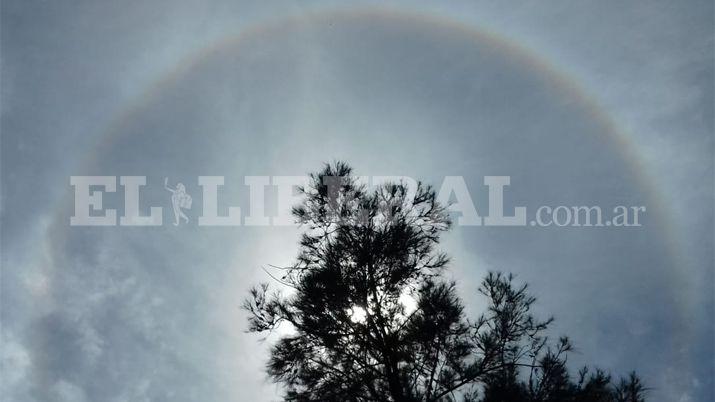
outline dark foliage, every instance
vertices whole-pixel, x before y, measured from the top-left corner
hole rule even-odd
[[[270,290],[267,283],[254,287],[244,305],[249,312],[249,331],[254,332],[270,331],[282,324],[293,328],[273,345],[267,371],[271,378],[285,386],[285,401],[409,401],[558,402],[565,401],[602,402],[642,402],[645,390],[635,373],[615,384],[607,373],[582,369],[573,379],[565,364],[572,344],[565,337],[552,342],[544,333],[552,320],[539,320],[530,313],[535,298],[529,294],[527,286],[514,284],[513,277],[490,272],[479,289],[489,304],[486,312],[474,321],[466,318],[454,285],[441,276],[449,258],[435,249],[441,234],[450,228],[450,220],[443,206],[438,205],[433,189],[420,183],[414,190],[401,183],[386,184],[371,190],[357,183],[346,163],[336,163],[311,176],[312,183],[302,190],[304,201],[292,211],[305,230],[300,241],[300,252],[294,265],[286,268],[277,280],[288,290],[286,295]]]

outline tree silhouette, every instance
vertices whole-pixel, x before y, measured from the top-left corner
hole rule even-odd
[[[572,379],[566,366],[566,357],[572,346],[566,337],[553,342],[544,334],[552,320],[539,320],[530,313],[535,298],[529,294],[527,285],[515,285],[513,276],[490,272],[479,289],[489,304],[484,315],[474,320],[467,319],[453,282],[447,281],[442,275],[449,258],[435,249],[442,233],[450,228],[450,220],[444,206],[437,204],[435,190],[420,183],[413,189],[402,183],[383,184],[372,189],[358,183],[349,166],[338,161],[311,175],[310,184],[300,190],[305,199],[292,212],[305,230],[300,240],[300,250],[296,262],[275,279],[289,290],[284,294],[264,283],[252,288],[243,306],[249,313],[249,332],[267,332],[285,324],[288,328],[272,347],[266,371],[273,380],[284,385],[286,401],[446,401],[521,402],[527,401],[642,402],[645,390],[635,374],[615,385],[604,371],[583,369]]]

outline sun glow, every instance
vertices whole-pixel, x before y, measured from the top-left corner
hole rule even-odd
[[[402,305],[404,309],[404,315],[408,315],[415,311],[417,307],[417,301],[409,292],[405,291],[400,296],[398,300]]]
[[[413,296],[407,291],[405,291],[399,296],[398,301],[402,306],[404,310],[404,317],[408,316],[417,309],[417,302]],[[353,323],[365,323],[367,319],[367,311],[363,307],[357,306],[351,306],[347,311],[347,313]]]
[[[367,317],[367,313],[365,309],[361,307],[357,306],[354,306],[349,309],[348,310],[348,315],[349,315],[352,322],[357,323],[365,323]]]

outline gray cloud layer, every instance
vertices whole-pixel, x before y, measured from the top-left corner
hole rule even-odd
[[[471,310],[480,309],[475,289],[484,271],[495,269],[516,272],[540,297],[539,309],[558,318],[556,331],[571,334],[579,350],[573,363],[593,363],[621,374],[636,368],[653,387],[653,401],[707,401],[713,399],[713,277],[712,4],[673,5],[652,2],[583,4],[526,2],[517,7],[467,2],[417,7],[521,44],[554,68],[549,72],[499,43],[449,24],[398,12],[308,17],[331,4],[257,6],[233,2],[179,3],[50,3],[5,1],[2,6],[2,363],[2,395],[17,401],[276,400],[278,393],[261,372],[265,346],[246,333],[239,304],[249,284],[263,278],[262,265],[288,263],[295,251],[296,230],[287,228],[69,228],[70,174],[149,175],[149,187],[141,194],[147,205],[162,205],[168,222],[169,207],[162,177],[183,181],[198,200],[197,175],[226,175],[226,204],[247,204],[243,175],[301,175],[328,159],[345,158],[365,175],[409,175],[438,184],[444,175],[464,175],[478,206],[487,204],[481,182],[483,175],[511,175],[507,203],[534,207],[546,204],[587,205],[646,204],[649,208],[645,228],[629,230],[456,228],[443,247],[454,256],[453,273]],[[199,50],[258,24],[292,15],[304,16],[264,28],[208,53]],[[643,172],[634,169],[633,156],[643,161]],[[107,194],[105,202],[117,205],[119,198]],[[602,115],[616,121],[617,134]]]

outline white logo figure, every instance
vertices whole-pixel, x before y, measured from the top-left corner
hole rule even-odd
[[[190,209],[192,204],[192,197],[185,192],[185,187],[182,183],[178,183],[175,189],[171,189],[168,185],[168,178],[165,178],[164,185],[165,183],[165,189],[172,193],[171,199],[175,220],[174,225],[178,226],[182,217],[188,224],[189,219],[181,209]]]

